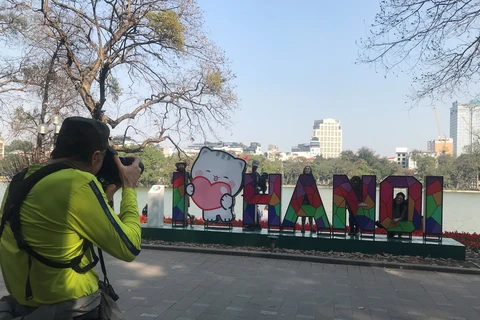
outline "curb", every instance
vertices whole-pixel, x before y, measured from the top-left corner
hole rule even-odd
[[[360,260],[303,255],[294,254],[276,253],[256,251],[234,250],[207,248],[162,245],[142,244],[142,249],[185,252],[222,255],[237,256],[243,256],[260,258],[302,261],[331,264],[349,265],[386,268],[412,270],[464,274],[480,275],[480,269],[439,266],[402,263],[387,262],[367,260]]]

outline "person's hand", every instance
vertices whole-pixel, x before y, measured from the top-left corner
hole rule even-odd
[[[395,227],[398,226],[399,226],[399,219],[396,219],[392,220],[392,221],[391,225]]]
[[[113,158],[118,168],[121,181],[122,181],[122,188],[135,188],[137,184],[141,174],[141,168],[139,167],[140,159],[139,157],[129,157],[129,159],[133,159],[133,163],[131,165],[125,166],[122,164],[118,156],[115,155]]]

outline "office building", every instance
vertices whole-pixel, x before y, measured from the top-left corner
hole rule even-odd
[[[458,104],[458,102],[454,102],[450,110],[450,136],[453,140],[453,156],[457,157],[463,153],[472,143],[477,142],[480,131],[480,103],[476,103],[479,101],[471,101],[470,103],[464,104]]]
[[[396,150],[396,163],[402,166],[402,168],[408,168],[408,157],[409,159],[408,148],[406,147],[397,147]]]
[[[318,138],[318,145],[320,153],[324,158],[334,158],[339,157],[342,150],[342,128],[339,120],[328,118],[327,119],[317,120],[314,121],[313,132],[312,136]],[[314,147],[317,147],[317,141],[312,140]]]
[[[435,139],[427,141],[427,150],[429,153],[433,153],[437,155],[437,156],[440,155],[444,154],[453,155],[453,139],[451,138],[438,138],[440,139]]]

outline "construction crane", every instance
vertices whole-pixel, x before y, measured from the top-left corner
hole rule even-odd
[[[433,108],[436,118],[437,126],[439,137],[439,139],[437,140],[442,141],[443,139],[443,146],[441,150],[441,153],[444,154],[447,152],[446,147],[446,142],[447,140],[446,135],[442,138],[440,125],[439,118],[436,108],[435,104],[433,107]],[[435,143],[434,144],[435,146]],[[435,147],[434,148],[435,150]]]

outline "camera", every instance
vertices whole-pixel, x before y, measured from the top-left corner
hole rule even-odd
[[[96,176],[100,183],[104,186],[110,185],[112,184],[121,185],[121,180],[118,168],[116,164],[113,159],[113,154],[108,154],[104,160],[101,168]],[[130,158],[122,156],[119,156],[119,159],[124,166],[130,166],[134,161]],[[144,164],[140,161],[139,166],[141,170],[142,174],[144,170]]]

